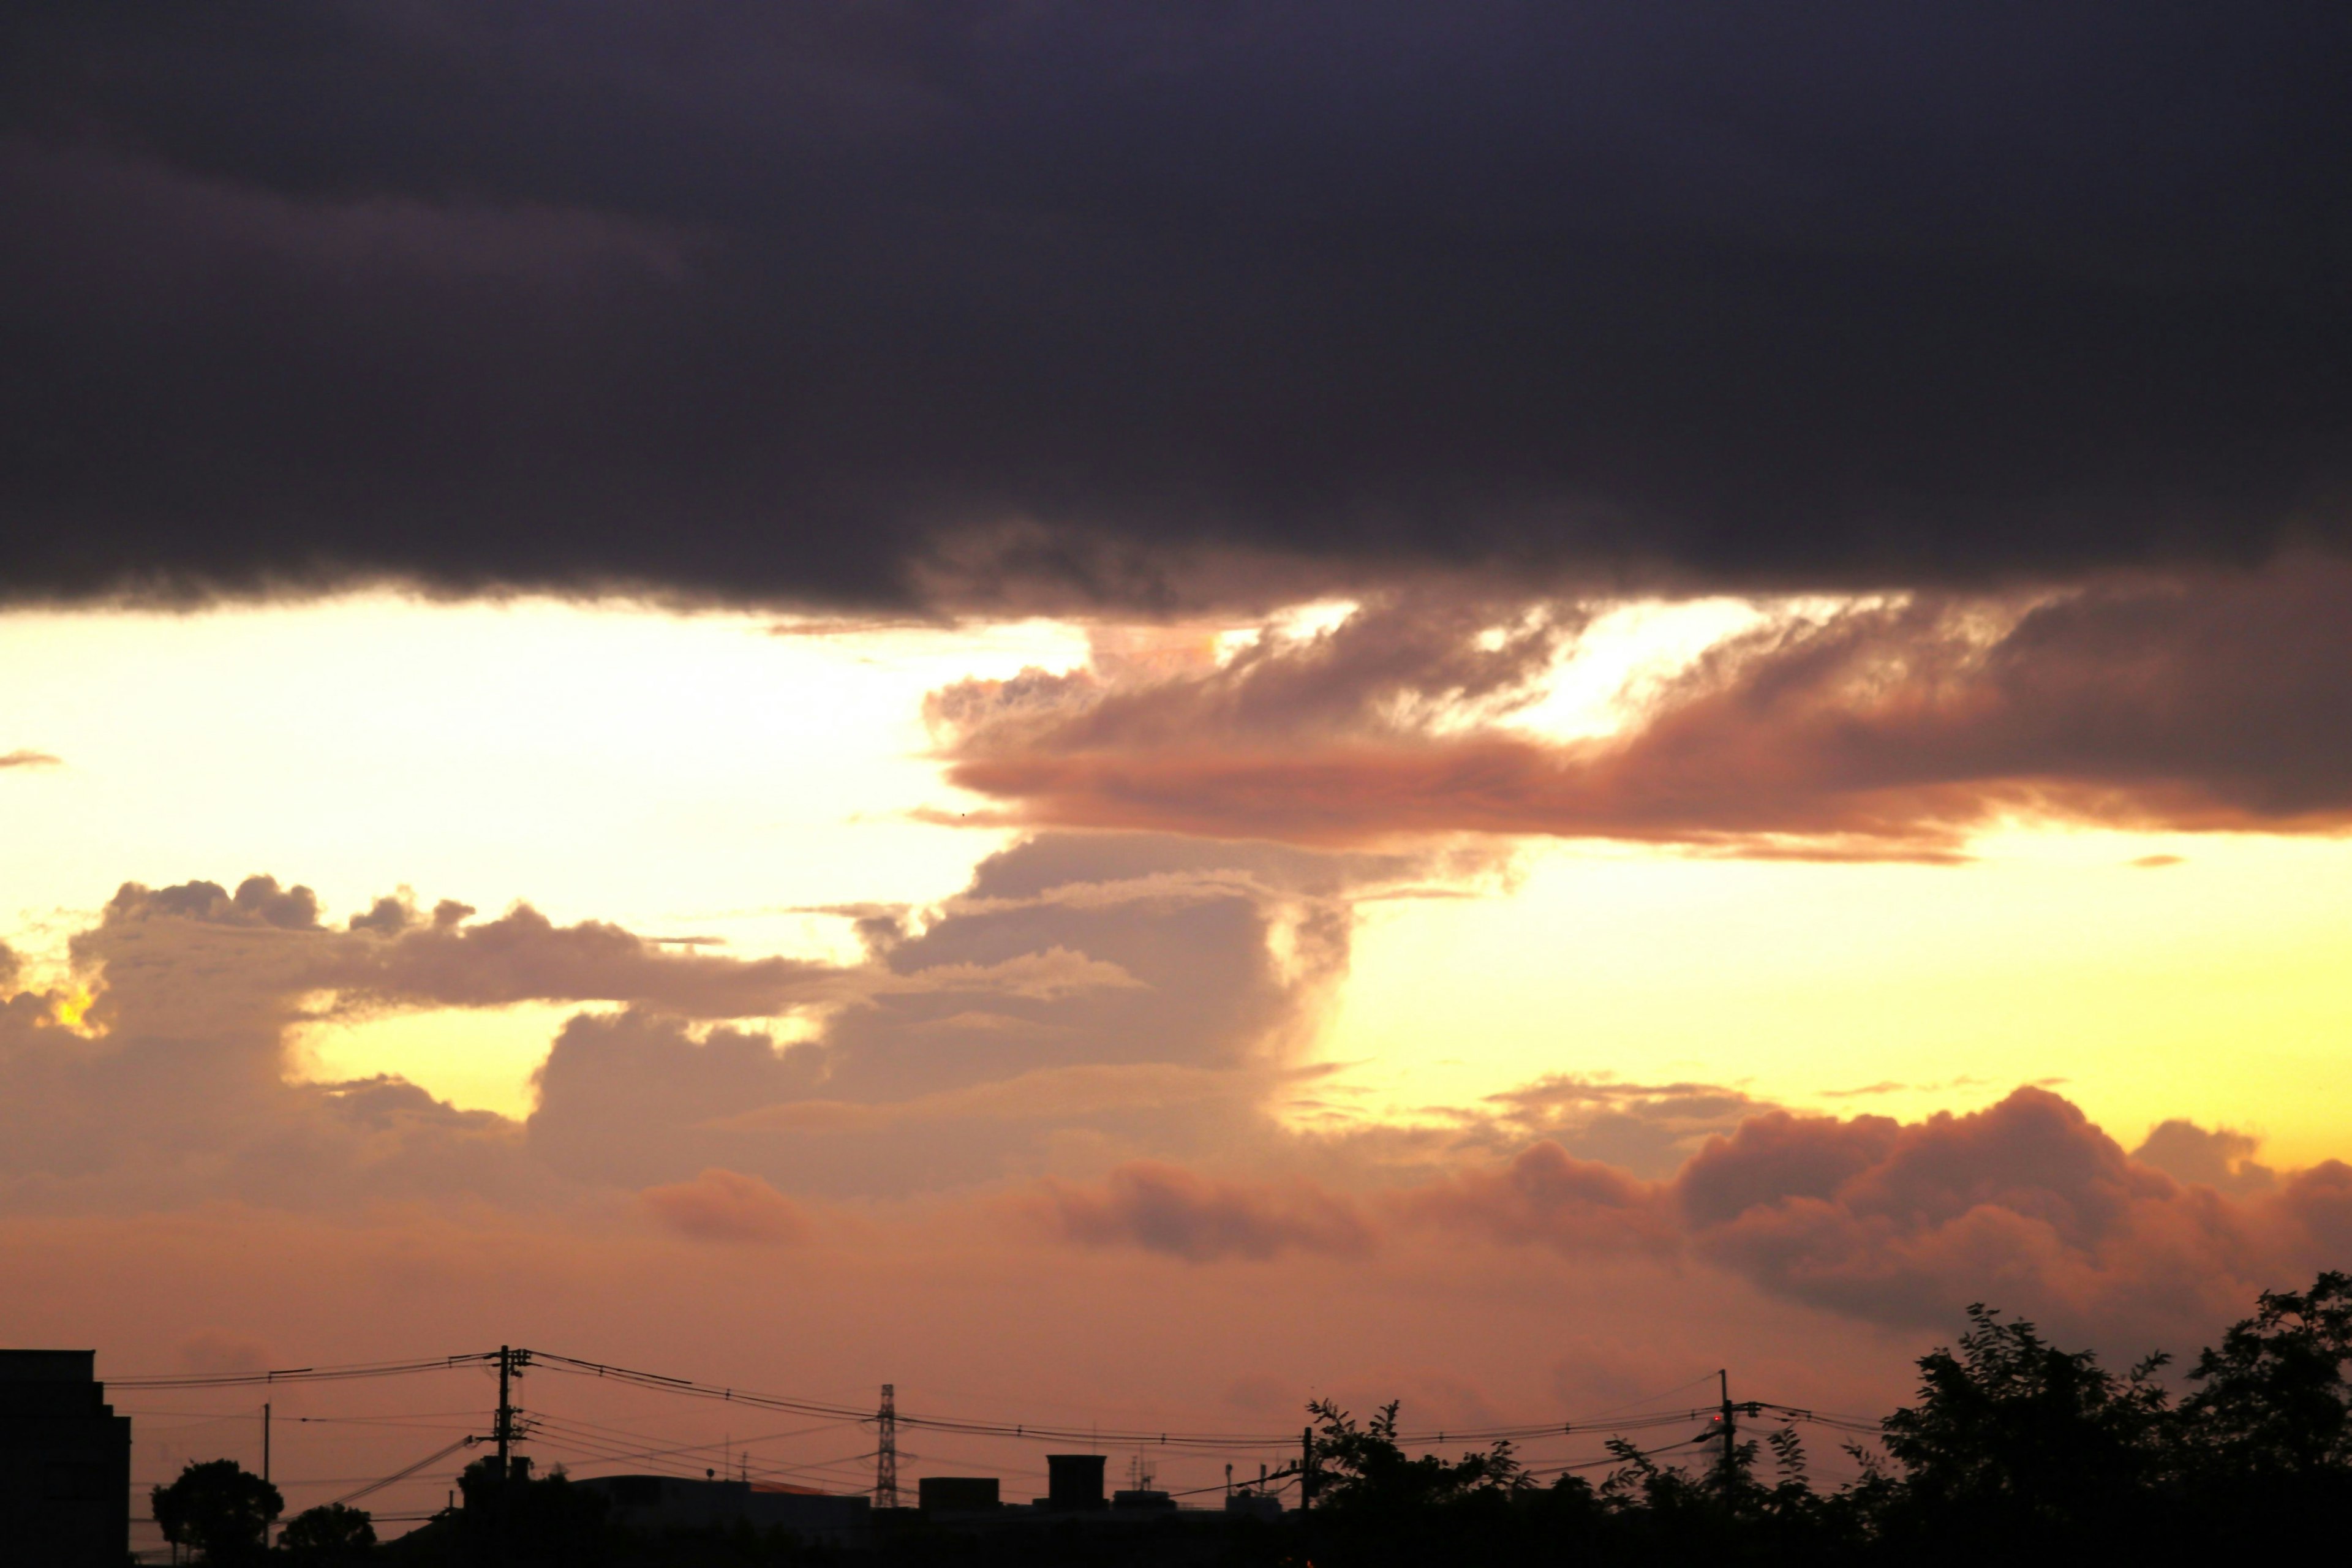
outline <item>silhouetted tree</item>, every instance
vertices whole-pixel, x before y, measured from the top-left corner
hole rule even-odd
[[[1456,1462],[1433,1455],[1409,1459],[1397,1440],[1398,1401],[1381,1407],[1366,1426],[1360,1428],[1350,1415],[1328,1400],[1310,1404],[1308,1410],[1318,1424],[1313,1447],[1319,1474],[1317,1506],[1345,1509],[1415,1507],[1452,1502],[1477,1493],[1507,1492],[1524,1484],[1524,1473],[1508,1442],[1497,1442],[1486,1451],[1466,1453]]]
[[[260,1560],[266,1550],[266,1531],[282,1510],[283,1499],[275,1487],[226,1458],[188,1464],[175,1481],[151,1490],[152,1514],[170,1544],[197,1549],[209,1564],[238,1564]]]
[[[1364,1564],[1417,1564],[1444,1560],[1465,1552],[1499,1558],[1516,1523],[1512,1503],[1528,1483],[1509,1443],[1498,1443],[1453,1460],[1429,1454],[1411,1458],[1399,1442],[1396,1402],[1383,1406],[1363,1426],[1328,1400],[1307,1406],[1317,1424],[1312,1445],[1318,1481],[1308,1523],[1309,1556],[1313,1561]]]
[[[1895,1521],[1948,1552],[1998,1542],[2021,1550],[2028,1542],[2054,1542],[2116,1523],[2162,1474],[2168,1431],[2168,1396],[2153,1377],[2168,1358],[2152,1354],[2121,1377],[2103,1368],[2093,1352],[2059,1351],[2022,1319],[2003,1322],[1980,1302],[1968,1309],[1972,1329],[1960,1337],[1958,1353],[1941,1349],[1920,1359],[1919,1403],[1885,1418],[1884,1445],[1906,1473],[1888,1500]]]
[[[362,1562],[369,1555],[377,1541],[369,1511],[332,1502],[308,1510],[289,1520],[280,1536],[279,1548],[294,1562],[320,1568]]]
[[[2352,1357],[2352,1275],[2327,1271],[2306,1292],[2262,1292],[2256,1315],[2230,1328],[2220,1347],[2205,1349],[2190,1376],[2204,1385],[2183,1405],[2184,1435],[2203,1461],[2240,1473],[2304,1476],[2352,1465],[2352,1389],[2347,1389],[2344,1369]]]

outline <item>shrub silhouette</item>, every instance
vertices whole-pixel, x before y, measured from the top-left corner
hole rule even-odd
[[[226,1458],[188,1464],[174,1481],[151,1490],[152,1513],[169,1543],[200,1550],[208,1563],[238,1564],[260,1560],[266,1550],[265,1531],[283,1509],[282,1498],[276,1488]]]
[[[325,1568],[364,1561],[377,1540],[369,1511],[334,1502],[308,1510],[288,1521],[278,1544],[289,1558],[310,1568]]]

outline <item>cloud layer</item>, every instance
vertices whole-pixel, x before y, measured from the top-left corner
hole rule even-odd
[[[1046,837],[984,861],[967,891],[846,967],[671,953],[608,924],[553,925],[524,908],[484,922],[453,903],[424,915],[396,898],[334,927],[307,889],[271,880],[124,889],[75,943],[72,983],[33,990],[13,953],[0,961],[0,1215],[89,1219],[217,1206],[347,1217],[404,1209],[445,1216],[518,1215],[582,1234],[646,1234],[723,1251],[824,1246],[874,1258],[956,1235],[1038,1258],[1131,1257],[1195,1268],[1515,1270],[1521,1280],[1607,1270],[1669,1289],[1722,1279],[1796,1311],[1916,1331],[1982,1298],[2103,1342],[2186,1342],[2263,1289],[2352,1258],[2352,1169],[2270,1170],[2246,1135],[2172,1121],[2130,1153],[2058,1094],[2026,1087],[1985,1110],[1918,1121],[1798,1114],[1709,1084],[1628,1084],[1561,1073],[1414,1127],[1285,1123],[1276,1113],[1299,1083],[1295,1031],[1345,963],[1351,898],[1412,889],[1415,861],[1139,837]],[[522,997],[600,1003],[565,1025],[539,1076],[540,1105],[526,1123],[454,1109],[397,1078],[313,1084],[289,1078],[290,1031],[324,1006],[494,1006]],[[816,1005],[806,1037],[785,1046],[730,1007],[775,1008]]]
[[[1647,692],[1617,735],[1563,742],[1513,722],[1578,637],[1582,613],[1543,604],[1389,598],[1309,638],[1264,638],[1222,664],[1170,671],[1108,668],[962,683],[934,694],[929,710],[957,784],[1002,801],[1014,820],[1353,846],[1461,832],[1615,838],[1755,854],[1949,858],[1973,832],[2007,815],[2050,816],[2132,827],[2337,832],[2352,822],[2352,691],[2340,674],[2352,655],[2352,568],[2306,557],[2262,572],[2116,579],[2026,597],[1925,595],[1783,609]]]
[[[1609,1163],[1579,1158],[1550,1139],[1412,1184],[1351,1192],[1290,1182],[1237,1185],[1157,1163],[1123,1166],[1097,1186],[1048,1185],[1034,1200],[1066,1239],[1091,1247],[1126,1245],[1192,1261],[1427,1247],[1435,1235],[1512,1247],[1539,1246],[1587,1265],[1633,1256],[1668,1268],[1706,1265],[1738,1275],[1771,1295],[1856,1320],[1902,1327],[1948,1321],[1958,1303],[1987,1298],[2080,1332],[2164,1338],[2189,1334],[2272,1283],[2340,1264],[2352,1251],[2352,1169],[2331,1161],[2235,1198],[2210,1184],[2179,1181],[2126,1152],[2068,1101],[2045,1090],[2021,1088],[1988,1110],[1905,1123],[1883,1117],[1832,1118],[1766,1110],[1714,1137],[1672,1176],[1646,1182]],[[2175,1122],[2156,1140],[2157,1153],[2176,1143],[2231,1138]]]
[[[984,860],[965,894],[917,920],[868,916],[871,955],[850,965],[677,950],[603,921],[558,926],[525,904],[488,921],[452,900],[423,912],[404,892],[333,925],[309,888],[257,875],[236,885],[124,886],[71,945],[73,978],[56,989],[19,990],[19,962],[1,948],[0,1183],[26,1202],[66,1208],[235,1197],[303,1205],[483,1192],[509,1203],[609,1188],[681,1187],[713,1168],[797,1190],[851,1196],[930,1192],[1130,1152],[1203,1154],[1262,1125],[1261,1101],[1290,1072],[1306,1028],[1346,964],[1354,896],[1411,884],[1420,862],[1133,838],[1045,838]],[[312,1021],[405,1011],[502,1007],[522,1002],[591,1004],[562,1026],[537,1076],[538,1106],[525,1124],[455,1110],[394,1078],[322,1085],[295,1078],[297,1030]]]
[[[2286,0],[2232,7],[1899,10],[1818,3],[1738,16],[1681,0],[1559,6],[1297,0],[1231,12],[1169,3],[777,10],[730,3],[471,6],[436,1],[391,12],[266,4],[234,29],[51,2],[11,6],[0,51],[0,259],[7,591],[19,595],[300,584],[390,572],[446,586],[636,584],[693,595],[866,603],[1240,599],[1430,567],[1663,573],[1738,584],[1921,582],[2184,556],[2245,560],[2292,536],[2341,537],[2352,402],[2341,365],[2346,37],[2329,12]]]

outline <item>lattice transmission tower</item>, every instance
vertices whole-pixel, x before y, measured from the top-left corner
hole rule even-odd
[[[896,1436],[895,1384],[886,1384],[881,1386],[881,1398],[877,1418],[878,1439],[875,1491],[876,1508],[893,1509],[899,1507]]]

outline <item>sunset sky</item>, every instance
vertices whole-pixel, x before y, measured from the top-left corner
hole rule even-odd
[[[2118,1357],[2194,1350],[2253,1298],[2352,1258],[2352,165],[2351,31],[2319,9],[1640,5],[419,5],[17,8],[0,32],[0,1344],[96,1346],[106,1378],[433,1356],[513,1344],[808,1398],[1084,1426],[1295,1433],[1307,1398],[1401,1399],[1416,1431],[1673,1406],[1720,1366],[1754,1397],[1875,1414],[1980,1300]],[[796,1430],[537,1373],[541,1461],[609,1471],[704,1442],[781,1479],[870,1485],[869,1429]],[[280,1390],[280,1472],[300,1508],[465,1431],[486,1390],[471,1372],[441,1384]],[[133,1391],[140,1480],[254,1443],[247,1389]],[[1042,1473],[1035,1445],[932,1442],[907,1473]],[[463,1455],[378,1500],[429,1508]],[[1164,1458],[1163,1483],[1207,1486],[1224,1458]]]

